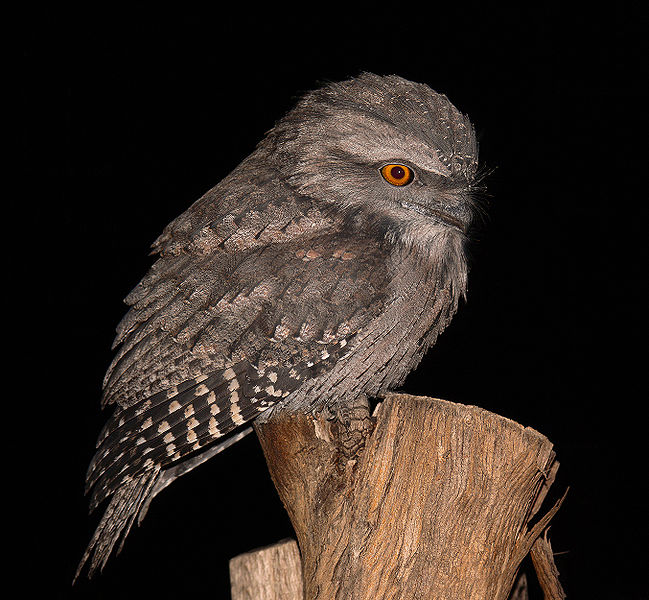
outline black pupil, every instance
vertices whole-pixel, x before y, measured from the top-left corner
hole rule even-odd
[[[401,167],[399,166],[395,166],[391,169],[390,173],[393,178],[398,180],[404,178],[406,173],[405,174],[405,170]]]

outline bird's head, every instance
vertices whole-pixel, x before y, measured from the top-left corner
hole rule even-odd
[[[286,183],[301,194],[342,210],[350,224],[381,232],[386,238],[424,247],[440,237],[462,238],[470,225],[474,210],[473,190],[477,169],[477,144],[472,124],[448,100],[425,85],[411,82],[396,76],[379,76],[367,73],[347,81],[331,84],[309,93],[271,130],[265,142],[270,158]]]

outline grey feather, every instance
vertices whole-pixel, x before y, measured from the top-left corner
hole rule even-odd
[[[227,436],[245,423],[285,408],[337,414],[358,400],[381,394],[401,384],[452,318],[466,290],[467,270],[464,246],[475,208],[477,145],[471,123],[443,95],[398,77],[364,74],[347,82],[333,83],[305,95],[236,169],[165,228],[152,247],[159,258],[125,301],[130,307],[117,329],[115,357],[104,379],[103,404],[114,410],[99,438],[97,452],[87,472],[92,508],[107,498],[112,498],[80,565],[90,559],[91,573],[104,564],[118,541],[123,541],[136,517],[142,518],[153,495],[183,473],[212,456],[214,449],[228,446]],[[408,170],[412,177],[398,185],[386,178],[384,169],[392,165]]]

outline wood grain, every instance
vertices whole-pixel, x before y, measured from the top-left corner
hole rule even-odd
[[[239,555],[230,560],[231,600],[303,600],[303,590],[299,551],[295,540],[285,540],[276,544],[250,552]]]
[[[482,409],[430,398],[394,394],[386,397],[375,413],[374,427],[285,412],[256,427],[273,481],[293,523],[301,551],[305,600],[478,599],[507,600],[521,563],[560,506],[560,500],[548,513],[531,524],[559,467],[549,440],[539,432]],[[351,456],[343,441],[349,438],[349,427],[362,432],[366,439]]]

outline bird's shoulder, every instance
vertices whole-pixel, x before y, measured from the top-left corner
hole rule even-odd
[[[167,228],[154,247],[161,256],[126,299],[130,308],[118,326],[115,346],[119,348],[105,378],[104,402],[130,406],[155,393],[240,360],[252,361],[264,352],[283,356],[297,346],[303,353],[316,337],[331,336],[331,332],[358,329],[380,310],[388,294],[390,276],[385,242],[360,231],[351,231],[323,207],[323,203],[297,196],[274,178],[259,176],[243,181],[236,177],[211,190]]]
[[[210,443],[279,402],[311,380],[327,372],[348,355],[356,337],[383,309],[389,294],[389,268],[380,242],[347,232],[327,230],[287,241],[257,246],[235,254],[204,255],[184,253],[185,260],[172,276],[161,277],[133,302],[120,330],[119,349],[105,379],[104,402],[118,407],[100,435],[99,450],[90,468],[89,486],[100,480],[92,503],[102,500],[125,475],[138,472],[147,460],[174,462]]]

